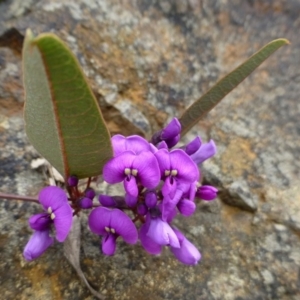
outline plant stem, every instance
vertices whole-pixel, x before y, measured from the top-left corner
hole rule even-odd
[[[39,203],[38,199],[34,197],[26,196],[24,196],[12,194],[1,193],[0,191],[0,199],[5,199],[16,200],[20,200],[24,201],[31,202]]]
[[[90,186],[92,178],[90,177],[89,177],[86,185],[86,189],[88,189]]]

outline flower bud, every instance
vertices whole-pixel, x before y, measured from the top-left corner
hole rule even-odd
[[[155,192],[150,191],[146,193],[145,198],[145,202],[148,208],[154,208],[156,206],[157,202],[157,197]]]
[[[217,197],[217,193],[218,191],[215,187],[207,185],[205,185],[200,187],[199,187],[196,192],[196,196],[201,199],[203,200],[210,201],[216,198]]]
[[[87,188],[89,189],[86,189],[84,193],[85,195],[85,197],[90,198],[92,201],[95,196],[95,191],[91,188]]]
[[[180,138],[181,126],[180,122],[177,118],[173,118],[172,120],[166,127],[159,131],[155,133],[151,139],[151,142],[155,145],[159,144],[161,141],[165,141],[166,145],[167,143],[168,148],[171,148],[177,144]]]
[[[106,195],[99,195],[99,200],[100,204],[101,204],[106,207],[114,207],[116,206],[115,199],[114,201],[113,197]]]
[[[147,206],[144,204],[139,204],[137,208],[137,210],[138,214],[143,216],[147,214],[146,213],[148,212]]]
[[[90,198],[86,197],[85,197],[79,200],[79,206],[83,209],[89,209],[93,207],[93,202]]]
[[[72,187],[73,187],[77,186],[78,182],[78,178],[75,176],[70,176],[67,181],[69,186]]]

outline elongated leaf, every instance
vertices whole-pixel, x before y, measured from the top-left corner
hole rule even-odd
[[[46,158],[65,178],[71,175],[75,175],[79,178],[91,177],[101,174],[103,165],[112,155],[112,150],[109,133],[107,129],[98,104],[75,57],[63,42],[53,34],[42,34],[34,38],[30,30],[27,30],[23,48],[23,71],[25,91],[25,118],[26,132],[30,141],[40,154]]]
[[[193,103],[183,114],[179,120],[182,126],[181,134],[184,135],[189,130],[207,113],[216,105],[231,91],[248,76],[265,60],[273,53],[283,45],[289,44],[289,41],[285,39],[278,39],[269,43],[262,48],[242,64],[234,70],[219,81],[206,93],[198,100]]]

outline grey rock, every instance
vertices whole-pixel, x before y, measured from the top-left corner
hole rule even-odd
[[[252,194],[251,194],[250,190],[245,181],[234,181],[229,187],[221,192],[222,196],[222,200],[226,203],[230,205],[236,206],[246,210],[253,211],[257,209],[258,200],[256,196]],[[225,190],[229,193],[224,193]]]

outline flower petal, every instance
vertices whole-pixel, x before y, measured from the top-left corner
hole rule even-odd
[[[181,190],[183,193],[184,194],[188,194],[188,195],[190,194],[191,186],[196,184],[194,183],[192,183],[192,184],[180,181],[179,181],[177,185],[177,189]],[[196,190],[195,191],[196,193]]]
[[[125,197],[125,201],[129,208],[130,207],[134,207],[136,205],[137,201],[137,196],[133,196],[127,193],[126,193]]]
[[[49,247],[53,244],[54,240],[55,239],[49,236],[50,231],[48,230],[44,230],[42,231],[35,231],[26,245],[23,254],[26,260],[30,261],[37,258],[43,254],[47,249]]]
[[[53,211],[68,203],[68,199],[66,194],[64,190],[58,187],[54,186],[49,186],[42,189],[39,194],[39,201],[42,205],[45,210],[47,211],[50,206],[52,210]]]
[[[53,221],[56,231],[56,238],[59,242],[63,242],[67,237],[70,231],[72,226],[73,216],[72,208],[70,207],[69,203],[66,203],[66,204],[55,210],[54,213],[55,217]]]
[[[117,156],[128,150],[132,151],[136,154],[138,154],[144,151],[148,151],[150,150],[150,146],[148,142],[144,139],[141,137],[137,135],[133,135],[128,137],[125,137],[121,135],[114,135],[111,140],[113,145],[113,147],[115,156]]]
[[[154,218],[156,219],[151,219],[148,232],[147,231],[147,236],[153,240],[155,242],[160,245],[170,245],[173,247],[180,247],[178,239],[172,228],[171,228],[169,224],[163,221],[159,218]]]
[[[172,148],[173,147],[177,144],[180,139],[180,134],[178,134],[178,135],[171,139],[165,140],[165,141],[168,146],[168,148]]]
[[[177,211],[175,207],[172,212],[171,210],[170,212],[166,218],[166,220],[164,220],[170,224],[176,216],[177,215]]]
[[[199,261],[201,259],[201,255],[197,248],[188,240],[185,238],[179,238],[180,240],[180,248],[178,248],[170,247],[170,248],[172,252],[179,261],[185,264],[190,265],[196,265]],[[174,231],[178,237],[178,230],[174,229]]]
[[[211,141],[202,145],[201,146],[198,150],[198,151],[193,154],[190,156],[197,165],[201,163],[207,159],[215,155],[217,150],[216,151],[216,146],[213,140],[211,140]]]
[[[153,153],[156,153],[158,150],[156,146],[155,146],[151,143],[149,143],[150,147],[150,151]]]
[[[145,224],[143,224],[140,229],[139,235],[141,243],[144,249],[149,253],[153,255],[157,255],[161,253],[162,249],[162,246],[153,241],[147,234],[149,227],[149,225]]]
[[[152,152],[148,151],[142,153],[136,157],[132,164],[132,168],[138,170],[138,174],[137,176],[140,181],[144,187],[149,188],[149,189],[154,188],[159,184],[160,180],[160,171],[157,160]]]
[[[41,213],[39,214],[38,214],[31,216],[29,220],[29,224],[32,229],[42,231],[46,230],[50,230],[50,225],[51,227],[52,222],[48,213]]]
[[[192,183],[191,183],[188,195],[187,194],[187,198],[191,201],[194,201],[197,189],[197,181],[196,181]]]
[[[171,167],[170,161],[170,157],[169,153],[167,149],[159,149],[155,154],[155,156],[158,162],[159,168],[161,173],[161,177],[164,178],[165,176],[165,171],[170,171]]]
[[[103,169],[103,177],[105,181],[111,184],[122,182],[126,176],[124,172],[125,172],[125,168],[131,168],[132,163],[136,156],[133,152],[129,151],[127,151],[109,160],[105,165]]]
[[[191,155],[195,153],[201,146],[202,145],[202,141],[200,137],[198,135],[194,140],[187,144],[184,148],[185,152],[189,155]]]
[[[97,207],[90,213],[88,221],[89,226],[92,232],[99,235],[106,235],[107,233],[105,229],[105,227],[110,227],[111,213],[112,210],[105,207]]]
[[[178,180],[182,180],[182,181],[191,183],[199,179],[199,171],[197,166],[194,162],[183,150],[179,149],[176,149],[170,152],[170,158],[171,166],[172,170],[177,170],[178,174],[177,172],[176,178],[178,178]]]
[[[174,197],[172,198],[168,195],[163,198],[162,205],[162,219],[163,221],[167,221],[170,215],[171,214],[172,214],[176,206],[180,200],[183,194],[181,190],[176,190]]]
[[[104,254],[110,256],[114,255],[116,248],[116,242],[117,236],[113,234],[108,234],[105,236],[103,236],[102,241],[102,250]]]
[[[181,130],[181,125],[178,119],[177,118],[173,118],[169,124],[162,130],[161,137],[164,140],[168,140],[172,139],[178,135],[180,134]]]
[[[166,142],[164,141],[160,142],[157,146],[157,149],[168,149],[168,146]]]
[[[126,143],[127,150],[131,150],[132,151],[136,154],[138,155],[139,154],[142,152],[146,151],[150,151],[150,145],[148,141],[147,141],[143,138],[137,135],[134,135],[127,137],[127,145]]]
[[[195,212],[196,206],[194,202],[187,199],[182,199],[177,205],[177,207],[181,214],[185,216],[189,216],[193,214]]]
[[[125,178],[124,183],[124,188],[127,194],[129,194],[131,196],[136,198],[138,195],[138,189],[136,179],[134,176],[130,176],[129,178]],[[125,200],[126,202],[126,199]]]
[[[177,183],[175,179],[168,176],[165,181],[162,187],[162,192],[163,196],[170,196],[168,197],[172,198],[176,195],[175,194],[177,187]]]
[[[116,134],[118,135],[114,135],[111,139],[112,144],[114,152],[114,155],[117,156],[125,151],[126,151],[126,137],[122,136],[124,135]]]
[[[126,242],[130,244],[135,244],[137,241],[138,237],[138,233],[135,225],[130,218],[130,217],[125,214],[125,213],[118,209],[111,210],[111,214],[110,227],[114,229],[117,235],[120,235],[124,240]]]

